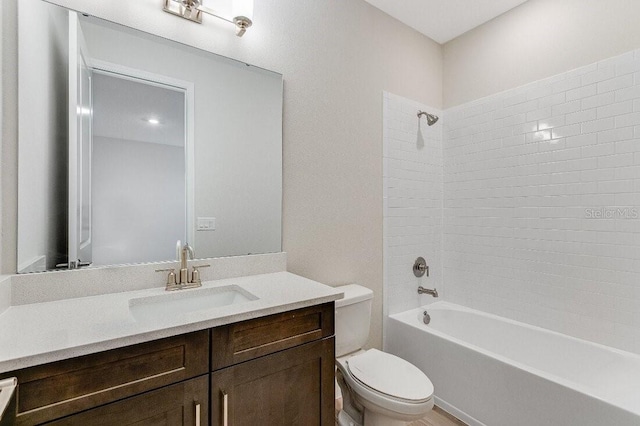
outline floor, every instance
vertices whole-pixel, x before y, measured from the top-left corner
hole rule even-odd
[[[433,410],[424,418],[410,424],[409,426],[467,426],[467,425],[455,417],[436,406],[434,406]],[[336,418],[338,413],[342,408],[342,398],[338,398],[336,401]]]
[[[434,408],[425,418],[412,423],[410,426],[467,426],[463,422],[436,406]]]

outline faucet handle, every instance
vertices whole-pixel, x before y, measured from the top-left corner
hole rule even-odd
[[[205,265],[196,265],[192,266],[191,283],[201,284],[201,280],[199,270],[201,268],[206,268],[212,266],[208,264],[203,264]]]
[[[429,267],[426,263],[425,259],[422,257],[418,257],[415,261],[412,269],[415,276],[419,278],[425,275],[425,273],[428,278],[429,276]]]
[[[172,285],[176,285],[176,276],[175,269],[173,268],[169,268],[167,269],[159,269],[154,271],[157,272],[169,272],[168,276],[167,277],[167,283],[165,283],[169,286]]]
[[[205,264],[203,265],[193,265],[192,268],[195,269],[206,268],[212,266],[209,264]]]

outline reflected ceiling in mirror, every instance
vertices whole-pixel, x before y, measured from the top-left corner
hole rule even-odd
[[[282,75],[109,22],[90,17],[38,0],[19,2],[19,132],[18,273],[96,266],[174,260],[177,239],[194,247],[198,258],[281,252],[282,156]]]

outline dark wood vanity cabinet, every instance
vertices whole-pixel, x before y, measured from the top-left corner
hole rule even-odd
[[[212,329],[211,426],[286,425],[325,426],[334,425],[334,367],[335,363],[334,314],[334,305],[332,303],[233,324]]]
[[[0,375],[0,378],[17,376],[19,385],[16,399],[17,425],[137,425],[223,425],[226,412],[227,426],[282,425],[332,425],[334,400],[334,304],[328,303],[205,330],[29,368]]]
[[[273,425],[334,425],[334,339],[330,338],[310,343],[213,372],[211,376],[211,425],[216,426]]]

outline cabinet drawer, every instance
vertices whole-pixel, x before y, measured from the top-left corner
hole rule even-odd
[[[209,376],[205,375],[200,377],[106,405],[61,419],[47,424],[51,426],[113,426],[205,426],[209,424],[208,418]]]
[[[62,417],[150,390],[178,382],[207,373],[209,365],[209,331],[202,331],[75,358],[20,370],[9,374],[18,377],[17,413],[17,425],[34,425]]]
[[[211,335],[212,370],[214,371],[235,364],[330,336],[334,334],[334,302],[324,304],[273,315],[214,328]]]

